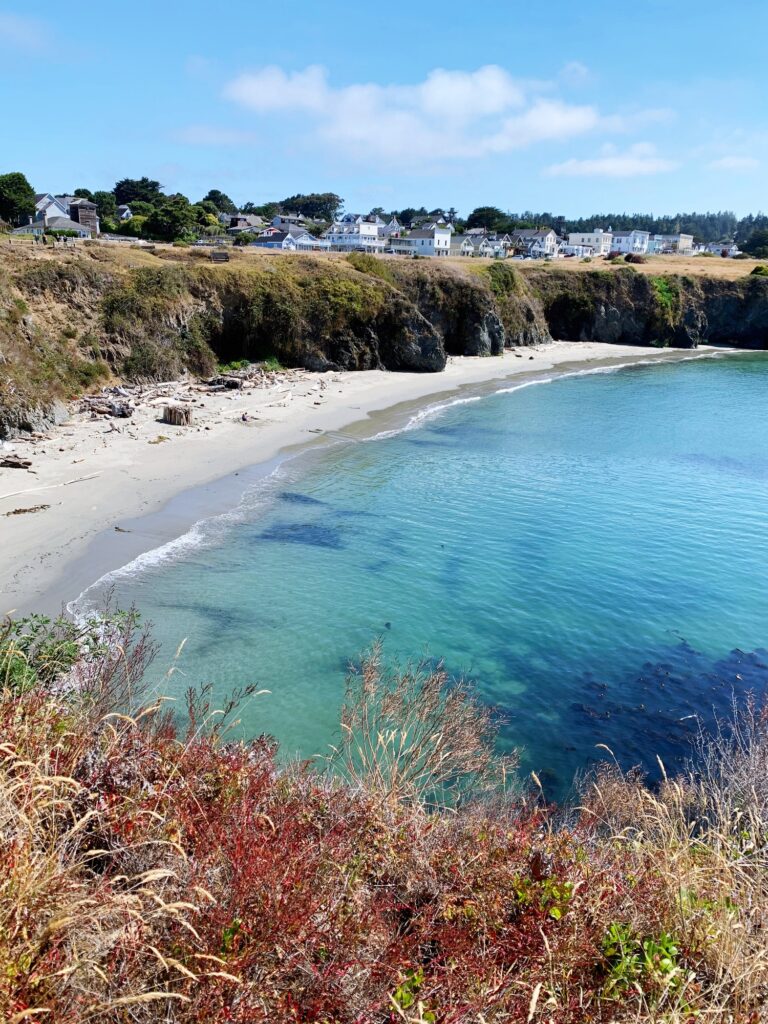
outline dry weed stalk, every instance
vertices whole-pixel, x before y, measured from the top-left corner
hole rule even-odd
[[[512,785],[495,801],[485,799],[507,781],[493,754],[495,719],[464,686],[430,665],[388,670],[377,644],[348,682],[341,743],[324,775],[307,764],[279,765],[271,742],[231,743],[227,725],[235,705],[213,710],[208,689],[190,696],[186,730],[174,726],[161,699],[139,708],[135,686],[147,651],[140,640],[92,650],[45,684],[17,685],[53,666],[42,632],[34,645],[16,633],[0,633],[0,648],[14,664],[0,679],[0,973],[0,1022],[52,1019],[57,1024],[157,1024],[331,1022],[335,1024],[511,1024],[691,1024],[692,1020],[763,1024],[768,997],[768,959],[764,915],[768,905],[767,732],[765,716],[752,705],[715,738],[702,738],[695,766],[651,791],[639,777],[603,766],[587,788],[579,815],[556,813],[540,800],[521,800]]]
[[[700,734],[689,768],[673,780],[665,774],[657,790],[649,789],[638,775],[623,775],[615,765],[601,767],[584,797],[586,818],[598,824],[601,840],[618,846],[640,873],[651,867],[664,882],[677,935],[684,946],[697,950],[697,990],[706,992],[705,1005],[716,1020],[729,1014],[749,1013],[756,1006],[768,1007],[768,749],[768,712],[749,701],[745,707],[735,708],[731,723],[721,724],[714,735]],[[628,900],[627,920],[632,920],[633,908]]]
[[[512,779],[516,758],[499,758],[494,749],[498,726],[493,711],[479,701],[465,682],[452,680],[441,665],[433,666],[423,663],[399,669],[382,666],[382,645],[378,641],[363,658],[359,669],[349,672],[341,715],[341,738],[329,761],[347,782],[392,801],[432,807],[455,807],[469,798],[496,789]]]

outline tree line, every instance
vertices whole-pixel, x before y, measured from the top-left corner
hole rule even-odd
[[[268,219],[285,212],[302,212],[304,216],[326,222],[332,221],[344,204],[342,198],[334,193],[296,194],[281,200],[258,205],[249,202],[240,207],[222,190],[212,189],[195,203],[181,193],[166,194],[160,182],[145,176],[137,179],[124,178],[116,182],[111,190],[92,190],[82,187],[53,194],[74,196],[95,202],[103,232],[113,232],[163,241],[191,241],[203,234],[219,234],[222,229],[219,214],[233,215],[239,212],[256,214]],[[35,191],[22,172],[11,172],[0,176],[0,220],[11,226],[24,224],[35,212]],[[129,220],[120,220],[118,210],[119,206],[128,206],[131,215]]]
[[[269,220],[280,213],[298,213],[315,222],[309,229],[316,233],[339,216],[344,204],[340,196],[332,192],[297,194],[259,204],[247,202],[239,206],[220,189],[213,189],[195,202],[180,193],[166,194],[160,182],[145,176],[137,179],[123,178],[110,190],[91,190],[80,187],[68,193],[95,202],[103,230],[164,241],[190,241],[204,234],[214,235],[221,232],[220,214],[254,214]],[[423,207],[387,211],[375,206],[369,213],[387,220],[395,216],[403,226],[431,218],[442,217],[460,231],[481,227],[489,232],[510,233],[517,229],[551,227],[563,237],[571,232],[585,232],[597,227],[625,230],[635,228],[661,234],[685,233],[704,243],[734,239],[747,252],[766,249],[768,240],[768,215],[760,213],[739,218],[732,211],[680,213],[662,216],[645,213],[599,213],[589,217],[572,218],[546,211],[513,213],[493,206],[479,206],[463,219],[454,207],[429,209]],[[23,224],[35,211],[35,192],[21,171],[0,175],[0,219],[10,225]],[[128,220],[118,219],[118,206],[129,206],[132,217]]]
[[[672,234],[683,233],[692,235],[696,241],[707,243],[734,239],[743,246],[756,230],[768,228],[768,215],[760,213],[739,218],[732,211],[680,213],[658,216],[648,213],[597,213],[588,217],[570,218],[550,212],[524,211],[520,213],[505,212],[496,207],[484,206],[471,211],[465,222],[466,229],[481,227],[494,232],[510,232],[517,229],[551,227],[562,237],[572,232],[588,232],[598,227],[615,231],[637,229],[656,234]]]

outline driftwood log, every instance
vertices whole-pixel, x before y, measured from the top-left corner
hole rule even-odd
[[[14,454],[10,454],[0,458],[0,467],[7,468],[27,469],[32,465],[31,460],[26,459]]]
[[[162,422],[178,426],[189,426],[192,422],[192,409],[181,405],[165,405],[163,411]]]

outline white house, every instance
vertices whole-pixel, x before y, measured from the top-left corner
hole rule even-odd
[[[387,237],[384,232],[387,226],[381,218],[376,215],[366,215],[347,214],[339,220],[333,223],[323,235],[332,249],[342,251],[352,251],[361,249],[371,252],[381,252],[387,243]]]
[[[708,243],[706,246],[706,251],[719,256],[723,255],[732,258],[741,252],[734,241]]]
[[[595,255],[594,249],[590,245],[573,244],[569,242],[560,247],[560,254],[564,256],[575,257],[591,257]]]
[[[268,228],[250,244],[257,247],[287,251],[312,251],[325,250],[329,248],[329,243],[325,240],[316,238],[304,229],[293,224],[285,231],[275,227]]]
[[[49,218],[56,217],[69,217],[69,204],[61,199],[49,194],[37,194],[35,197],[35,213],[34,220],[47,224]]]
[[[381,233],[386,237],[399,237],[403,232],[404,228],[399,222],[396,217],[393,216],[390,221],[383,228]]]
[[[665,235],[655,234],[649,240],[648,252],[663,252],[683,254],[690,254],[694,251],[693,236],[688,234],[678,233]]]
[[[470,236],[466,234],[452,234],[450,244],[450,254],[456,256],[474,256],[476,252],[476,248],[478,244],[478,240],[476,236]]]
[[[649,232],[634,229],[630,231],[618,232],[613,233],[611,252],[624,253],[645,254],[648,250],[648,245],[650,236]]]
[[[571,247],[587,247],[591,250],[591,254],[595,256],[605,256],[611,251],[613,235],[610,230],[606,230],[595,228],[590,232],[572,232],[568,234],[568,245]]]
[[[531,229],[518,229],[513,232],[512,241],[514,248],[536,258],[554,257],[557,253],[559,248],[558,236],[554,230],[549,228],[535,230]]]
[[[99,231],[99,222],[95,204],[77,197],[57,196],[48,193],[35,195],[35,214],[29,224],[19,229],[20,234],[30,232],[40,236],[46,231],[64,231],[76,233],[80,238],[89,238]]]
[[[403,237],[389,237],[389,247],[402,254],[411,255],[442,257],[449,256],[451,252],[451,228],[446,225],[413,230]]]

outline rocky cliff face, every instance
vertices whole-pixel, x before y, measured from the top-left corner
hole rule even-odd
[[[315,370],[384,368],[401,371],[437,372],[444,367],[447,356],[499,354],[506,347],[536,344],[553,339],[592,340],[622,344],[693,347],[706,341],[755,348],[768,348],[768,280],[754,277],[734,281],[642,274],[629,267],[587,272],[553,266],[518,269],[511,264],[384,261],[358,253],[346,260],[312,256],[235,258],[228,266],[212,266],[194,254],[168,253],[164,259],[94,248],[40,260],[10,253],[0,262],[0,436],[46,426],[62,407],[56,404],[110,378],[166,379],[187,371],[206,375],[220,362],[275,357],[285,365],[302,365]]]
[[[537,298],[552,337],[564,340],[591,340],[610,343],[691,348],[703,343],[726,344],[758,349],[768,347],[768,279],[748,276],[732,281],[669,275],[657,276],[640,273],[628,268],[580,273],[557,269],[535,270],[525,276],[531,294]]]

